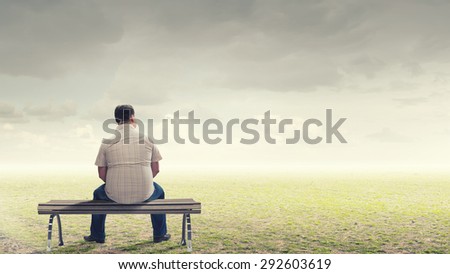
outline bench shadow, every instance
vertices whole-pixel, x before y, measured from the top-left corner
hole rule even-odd
[[[43,252],[41,253],[52,254],[81,254],[90,253],[98,247],[98,244],[83,242],[76,242],[74,243],[66,244],[63,246],[55,246],[53,247],[51,252]]]
[[[117,247],[117,250],[125,253],[129,253],[146,254],[172,253],[177,250],[177,253],[183,253],[186,248],[185,246],[181,246],[180,244],[175,242],[161,243],[155,243],[151,241],[146,240],[132,244]],[[144,252],[138,252],[142,250]]]
[[[81,241],[79,242],[73,242],[69,244],[62,246],[54,246],[51,252],[47,252],[43,250],[32,252],[38,254],[107,254],[126,254],[130,253],[139,254],[161,254],[172,253],[181,254],[186,253],[186,246],[183,246],[178,243],[174,242],[166,243],[153,243],[153,241],[147,241],[142,241],[125,245],[115,246],[107,246],[95,243],[90,243]]]

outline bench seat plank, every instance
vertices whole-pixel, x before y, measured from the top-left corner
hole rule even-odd
[[[126,205],[114,206],[102,205],[90,206],[68,205],[40,205],[37,210],[62,210],[60,211],[69,210],[81,210],[81,211],[85,210],[89,211],[90,210],[170,210],[177,209],[182,210],[201,209],[201,205],[153,205],[149,206],[143,205],[132,205],[128,206]]]
[[[38,214],[117,214],[157,214],[164,213],[173,214],[184,213],[199,214],[201,210],[201,203],[197,202],[192,199],[165,199],[133,204],[121,204],[109,201],[87,200],[53,200],[46,203],[42,203],[38,205]]]
[[[146,210],[142,210],[138,211],[134,210],[119,210],[121,211],[111,210],[86,211],[76,210],[55,211],[49,210],[51,211],[42,211],[38,214],[67,214],[65,215],[74,214],[201,214],[201,210],[151,210],[153,211]]]

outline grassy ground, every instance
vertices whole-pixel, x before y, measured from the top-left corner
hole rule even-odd
[[[194,253],[450,253],[450,175],[417,175],[337,174],[307,175],[300,174],[261,176],[238,174],[229,175],[211,174],[198,175],[190,173],[172,175],[162,174],[157,181],[165,188],[167,198],[191,197],[202,202],[202,215],[193,215],[194,242]],[[2,220],[0,227],[0,253],[45,253],[48,216],[37,215],[37,203],[55,199],[90,199],[92,191],[100,184],[94,175],[77,175],[69,174],[40,175],[0,174],[0,213]],[[181,215],[168,215],[168,226],[174,240],[158,244],[152,244],[149,215],[109,215],[106,223],[107,235],[106,243],[102,245],[82,242],[82,236],[88,234],[90,219],[88,215],[62,215],[65,246],[57,247],[57,232],[53,240],[53,253],[185,253],[187,248],[178,246],[181,236]]]

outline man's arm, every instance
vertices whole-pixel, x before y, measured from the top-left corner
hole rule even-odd
[[[151,168],[153,176],[154,179],[159,172],[159,162],[151,162]]]
[[[98,174],[101,179],[106,183],[106,181],[107,167],[105,166],[103,167],[99,166],[98,169]]]

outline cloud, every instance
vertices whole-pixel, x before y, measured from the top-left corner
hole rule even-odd
[[[145,25],[132,25],[140,30],[141,38],[135,42],[135,50],[130,56],[131,62],[123,64],[125,71],[146,60],[147,66],[145,70],[150,82],[153,78],[166,80],[166,84],[160,86],[163,91],[186,89],[195,90],[217,88],[227,88],[235,90],[259,89],[278,91],[310,91],[321,86],[334,86],[340,81],[341,75],[336,56],[347,52],[364,41],[369,34],[359,29],[365,14],[358,5],[352,5],[346,8],[331,6],[317,1],[284,1],[280,2],[260,1],[228,1],[224,2],[202,1],[169,3],[154,1],[131,12],[133,20],[142,16],[148,18]]]
[[[38,148],[46,149],[44,148],[50,148],[52,145],[47,135],[41,132],[24,130],[20,129],[12,128],[4,130],[0,138],[3,143],[8,145],[2,149],[9,149],[14,148],[14,150],[19,149],[24,150],[28,150]]]
[[[331,1],[144,1],[134,5],[112,4],[109,10],[122,15],[128,41],[133,47],[133,51],[128,52],[128,61],[121,64],[123,71],[132,70],[136,67],[146,72],[148,83],[165,92],[183,89],[196,90],[200,93],[213,88],[227,88],[231,90],[313,91],[319,88],[340,87],[356,76],[361,76],[363,80],[377,82],[380,73],[396,67],[410,74],[417,75],[428,72],[421,64],[433,62],[441,63],[450,55],[447,49],[450,44],[446,26],[450,24],[450,5],[444,2],[402,1],[342,1],[338,3]]]
[[[37,118],[42,121],[61,121],[67,117],[76,115],[77,111],[77,108],[75,103],[71,101],[69,101],[59,104],[49,103],[45,105],[29,105],[24,108],[24,112],[28,115]]]
[[[446,26],[450,24],[450,3],[443,1],[363,1],[349,0],[337,2],[329,1],[267,1],[210,1],[206,0],[180,1],[3,1],[0,5],[0,35],[5,38],[0,45],[0,73],[48,78],[60,76],[71,71],[85,71],[102,58],[120,58],[124,60],[118,69],[122,71],[142,69],[146,82],[117,86],[108,91],[112,97],[118,98],[133,89],[135,93],[133,100],[146,99],[150,97],[149,90],[171,93],[181,90],[197,90],[199,94],[213,88],[226,88],[234,90],[312,91],[322,87],[341,87],[343,82],[355,76],[361,76],[376,82],[378,74],[395,66],[415,75],[427,72],[424,63],[441,62],[450,56],[448,49],[450,42]],[[159,94],[150,100],[167,99]]]
[[[84,139],[90,139],[90,140],[94,139],[94,134],[92,125],[88,124],[87,125],[81,126],[76,127],[72,132],[76,137]]]
[[[0,73],[12,75],[22,75],[43,78],[52,78],[63,75],[69,71],[79,66],[86,68],[90,66],[103,55],[107,45],[115,43],[121,39],[123,32],[117,20],[108,17],[94,1],[48,1],[44,0],[32,1],[21,1],[8,0],[0,2],[0,35],[2,39],[0,46]]]
[[[429,101],[429,98],[425,97],[413,97],[409,98],[402,98],[392,99],[397,102],[402,106],[413,106],[421,104],[426,103]]]
[[[15,128],[14,126],[8,123],[7,123],[3,125],[3,130],[10,131],[14,130]]]
[[[374,133],[372,134],[366,135],[366,139],[367,138],[378,141],[384,143],[395,143],[408,142],[411,140],[408,137],[397,133],[393,131],[389,128],[385,127],[379,132]]]
[[[168,91],[173,84],[170,78],[166,78],[156,72],[147,70],[135,64],[130,67],[124,66],[131,70],[118,74],[111,86],[104,96],[108,98],[111,101],[115,101],[135,105],[147,105],[149,106],[161,104],[169,100],[168,93],[162,92],[160,91]]]
[[[25,117],[23,112],[16,109],[17,108],[13,105],[5,102],[0,102],[0,121],[2,121],[12,123],[25,123],[29,120]]]

